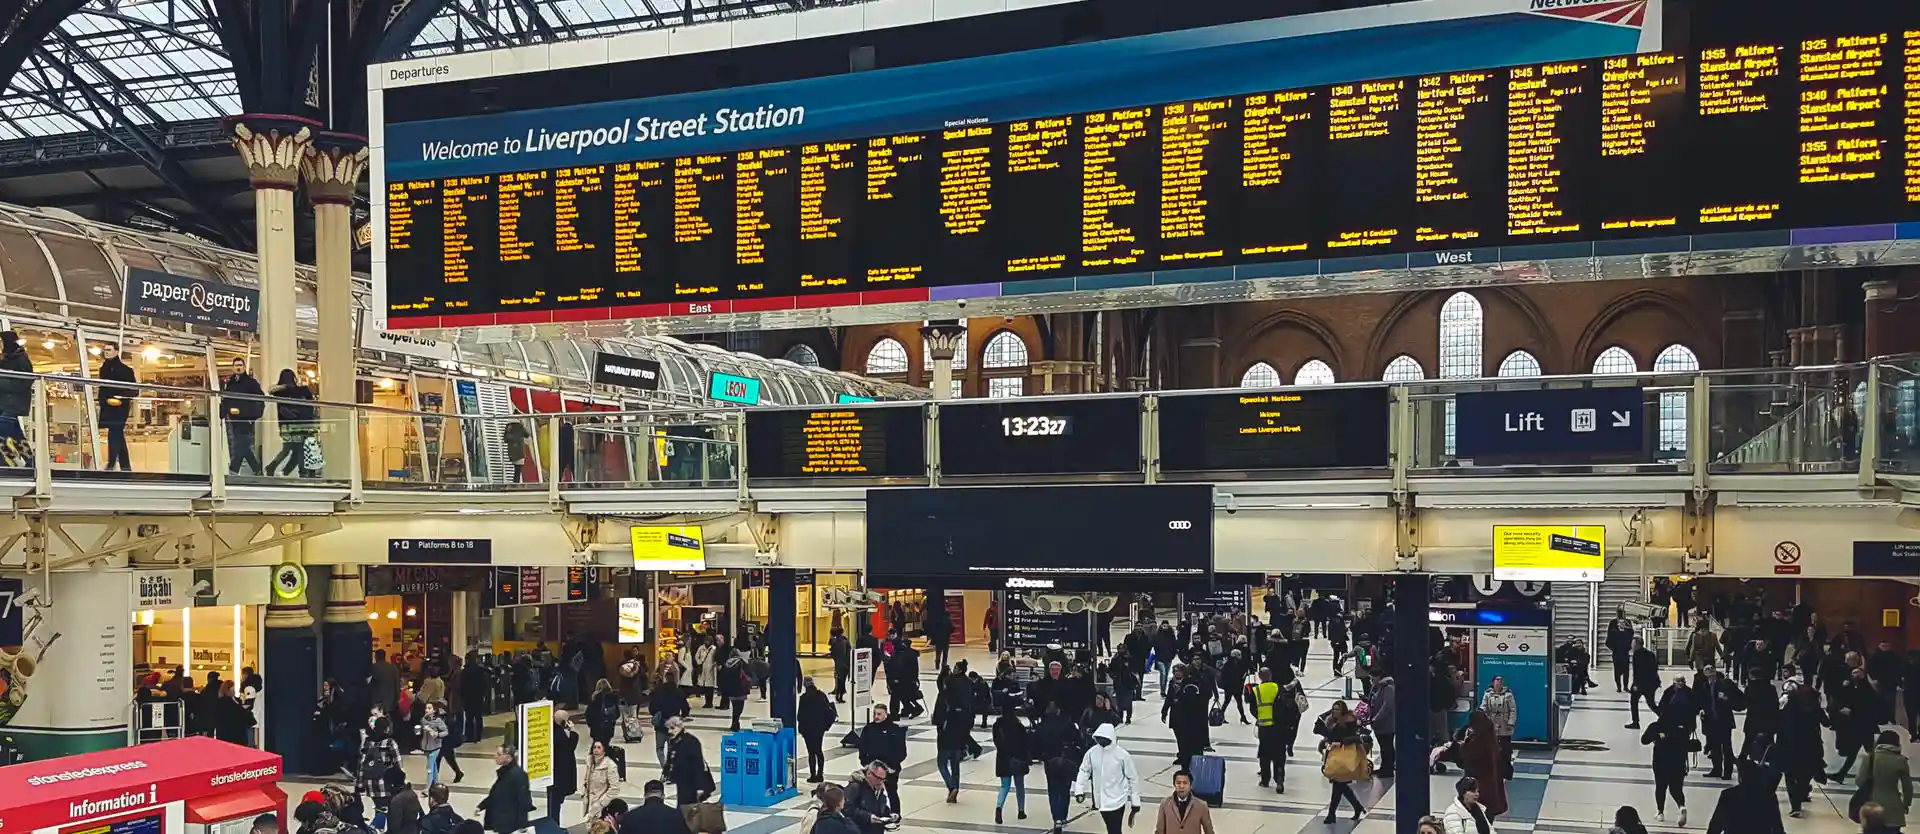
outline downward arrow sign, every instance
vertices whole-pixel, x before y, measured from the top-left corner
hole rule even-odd
[[[1631,427],[1631,413],[1614,409],[1611,413],[1613,420],[1612,427]]]

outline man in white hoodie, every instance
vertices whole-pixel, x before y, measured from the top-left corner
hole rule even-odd
[[[1073,787],[1075,797],[1090,800],[1090,804],[1099,811],[1106,824],[1108,834],[1121,834],[1123,816],[1127,827],[1132,827],[1141,807],[1138,773],[1132,755],[1116,743],[1114,725],[1104,722],[1093,732],[1095,747],[1085,754]]]

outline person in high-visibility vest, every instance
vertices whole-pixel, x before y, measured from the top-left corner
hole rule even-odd
[[[1260,765],[1260,787],[1267,787],[1276,782],[1278,792],[1284,794],[1286,749],[1285,728],[1279,720],[1279,700],[1283,695],[1282,687],[1274,681],[1271,669],[1261,668],[1258,675],[1260,683],[1251,687],[1251,692],[1258,736],[1258,757]]]

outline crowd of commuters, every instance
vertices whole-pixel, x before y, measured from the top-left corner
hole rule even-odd
[[[1211,833],[1219,788],[1215,739],[1237,720],[1256,743],[1260,787],[1287,792],[1289,761],[1308,718],[1328,792],[1325,822],[1367,814],[1356,783],[1394,775],[1399,721],[1427,720],[1435,742],[1425,761],[1436,774],[1459,768],[1453,797],[1418,825],[1439,834],[1493,834],[1507,813],[1521,703],[1497,676],[1475,694],[1466,683],[1464,640],[1428,633],[1427,678],[1409,689],[1393,679],[1390,603],[1350,611],[1334,596],[1308,600],[1273,592],[1261,612],[1140,621],[1116,633],[1109,651],[1071,651],[1055,645],[1030,657],[1002,651],[989,675],[963,661],[936,665],[930,699],[922,691],[921,652],[894,627],[883,637],[832,630],[833,691],[801,676],[797,729],[806,753],[804,778],[814,788],[806,832],[876,834],[899,824],[909,722],[924,718],[949,803],[959,803],[967,767],[991,765],[998,784],[992,822],[1028,819],[1028,776],[1042,780],[1051,830],[1059,833],[1082,802],[1114,833],[1132,825],[1142,806],[1141,766],[1117,736],[1157,688],[1160,720],[1172,740],[1173,791],[1148,814],[1157,834]],[[357,711],[331,681],[315,714],[336,744],[363,811],[340,809],[341,796],[324,796],[300,813],[407,833],[455,831],[462,823],[444,803],[443,767],[462,778],[453,749],[476,738],[497,690],[511,702],[545,697],[581,711],[584,740],[564,708],[554,712],[555,779],[542,803],[528,790],[512,749],[495,748],[496,774],[478,825],[497,834],[555,830],[562,804],[575,795],[602,834],[711,831],[716,784],[705,746],[688,719],[706,708],[738,725],[742,704],[771,677],[764,656],[719,634],[695,634],[647,674],[634,654],[612,671],[597,668],[573,645],[504,660],[471,655],[461,664],[381,662],[361,685]],[[1915,720],[1903,697],[1920,689],[1920,661],[1868,643],[1849,622],[1831,630],[1804,605],[1765,613],[1757,599],[1720,600],[1694,613],[1682,656],[1692,669],[1663,682],[1660,664],[1623,610],[1607,625],[1605,642],[1616,692],[1631,696],[1631,724],[1649,755],[1655,821],[1686,827],[1692,767],[1705,764],[1704,778],[1725,782],[1708,815],[1708,834],[1784,834],[1775,795],[1784,788],[1791,816],[1800,816],[1815,783],[1846,785],[1854,797],[1848,812],[1870,832],[1900,831],[1912,802],[1912,779],[1895,716]],[[889,691],[864,720],[839,714],[848,690],[878,681],[850,681],[854,648],[872,649]],[[1300,681],[1314,640],[1326,639],[1331,673],[1350,676],[1358,691],[1319,708]],[[643,734],[650,717],[658,775],[634,807],[619,796],[629,767],[620,744]],[[844,783],[827,773],[826,746],[838,727],[840,745],[856,751],[858,768]],[[396,764],[413,749],[427,756],[426,810]],[[1557,654],[1578,688],[1591,686],[1584,646],[1570,640]],[[1619,808],[1609,832],[1646,834],[1639,809]],[[1828,767],[1827,731],[1839,766]]]

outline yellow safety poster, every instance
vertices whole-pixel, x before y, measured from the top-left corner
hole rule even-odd
[[[635,526],[631,527],[631,539],[634,556],[634,569],[639,570],[672,571],[705,571],[703,532],[700,526]]]
[[[1493,578],[1500,581],[1597,582],[1603,580],[1605,565],[1605,527],[1600,525],[1562,526],[1496,525],[1493,532]]]
[[[517,727],[520,763],[527,775],[531,789],[538,791],[552,784],[554,780],[553,765],[553,703],[549,701],[538,701],[520,705],[517,709]]]

